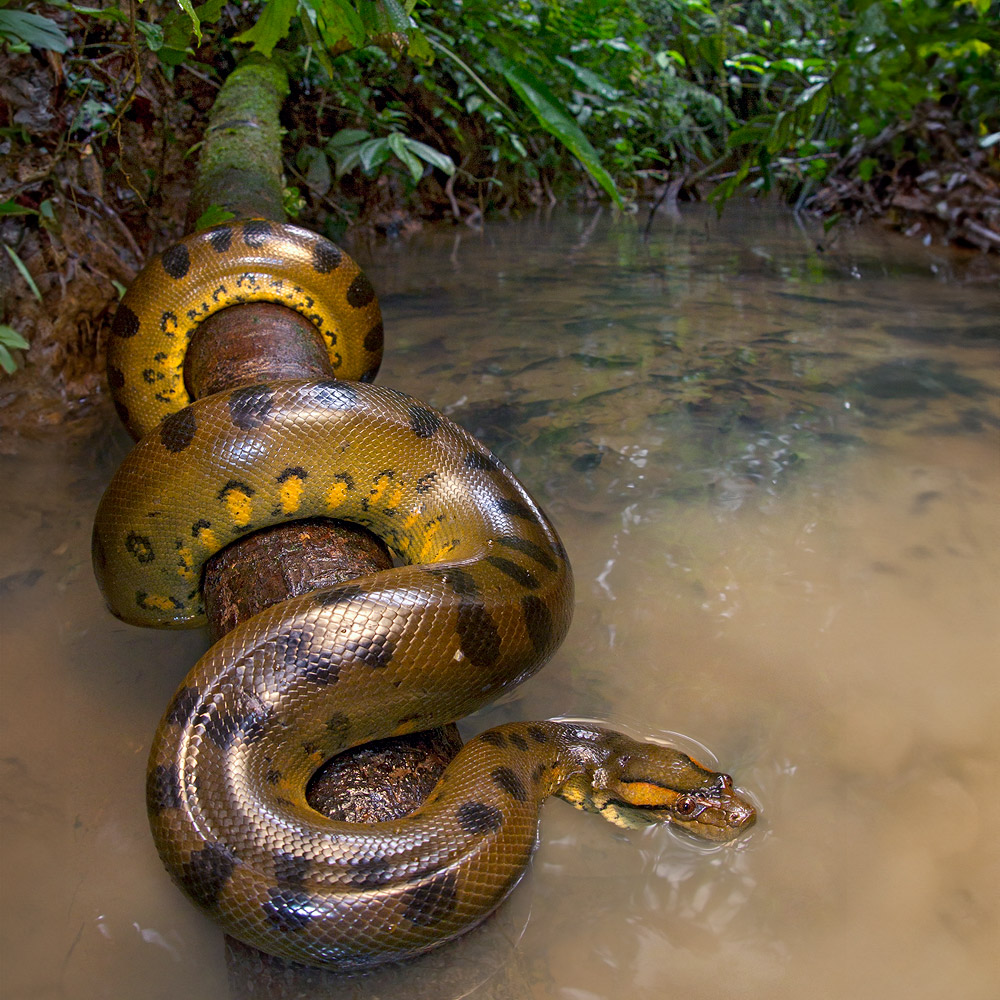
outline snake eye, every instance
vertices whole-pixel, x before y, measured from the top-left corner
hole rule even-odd
[[[674,813],[680,817],[687,819],[693,818],[703,812],[706,806],[701,803],[694,796],[682,796],[674,803],[673,808]]]

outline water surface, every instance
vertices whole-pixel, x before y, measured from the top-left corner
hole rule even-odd
[[[345,983],[324,975],[273,979],[228,966],[221,934],[180,896],[162,872],[146,828],[142,782],[149,740],[174,688],[205,646],[204,635],[146,632],[115,621],[105,611],[89,570],[90,521],[102,490],[130,444],[110,418],[96,431],[48,437],[0,463],[0,634],[2,641],[3,994],[12,998],[431,997],[591,1000],[649,996],[798,998],[996,996],[1000,931],[1000,787],[1000,615],[1000,288],[996,266],[980,258],[934,251],[875,232],[848,233],[831,244],[786,216],[748,210],[723,217],[688,208],[678,217],[658,216],[646,238],[642,220],[566,214],[491,225],[483,234],[449,229],[358,252],[384,303],[388,350],[380,380],[426,399],[483,438],[521,477],[557,522],[577,574],[577,613],[568,641],[538,677],[463,726],[468,734],[509,719],[564,716],[600,719],[716,758],[760,804],[761,822],[738,846],[709,850],[662,829],[631,835],[555,801],[544,809],[540,850],[510,904],[478,933],[410,967]]]

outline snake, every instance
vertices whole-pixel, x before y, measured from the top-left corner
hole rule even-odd
[[[93,569],[110,611],[129,624],[166,628],[197,627],[206,621],[199,583],[205,560],[232,541],[269,525],[317,516],[351,520],[380,536],[398,557],[392,568],[286,600],[247,619],[212,646],[185,677],[162,717],[149,757],[146,797],[152,835],[166,870],[183,892],[234,937],[284,959],[344,971],[410,957],[457,937],[489,916],[522,877],[538,839],[540,806],[552,794],[627,829],[665,822],[714,843],[733,840],[755,821],[754,809],[731,780],[676,749],[587,723],[550,720],[502,724],[468,740],[424,803],[407,817],[374,825],[335,821],[316,812],[305,798],[308,780],[324,762],[349,747],[458,721],[509,691],[550,659],[569,629],[575,592],[567,554],[550,520],[508,468],[484,445],[441,412],[400,391],[372,383],[382,353],[382,319],[372,286],[349,256],[325,238],[292,224],[247,219],[200,231],[149,260],[121,301],[108,339],[108,378],[118,411],[138,442],[115,473],[98,507],[93,534]],[[310,318],[324,338],[337,378],[271,381],[191,399],[182,378],[185,347],[205,316],[247,300],[279,302]]]

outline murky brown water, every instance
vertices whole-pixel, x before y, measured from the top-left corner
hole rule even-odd
[[[324,975],[230,988],[221,935],[180,897],[162,872],[146,828],[142,777],[149,740],[172,690],[206,644],[202,635],[142,632],[105,613],[89,567],[90,521],[102,490],[129,444],[113,425],[84,441],[52,438],[0,466],[0,635],[2,639],[2,987],[5,998],[411,997],[593,1000],[633,997],[995,998],[1000,980],[1000,677],[1000,287],[997,269],[874,234],[849,235],[823,253],[787,218],[745,211],[722,219],[692,208],[679,219],[658,218],[648,241],[635,221],[572,215],[491,226],[484,235],[449,230],[376,250],[368,270],[385,303],[388,354],[381,378],[446,410],[501,453],[553,515],[575,564],[579,602],[570,638],[551,663],[510,700],[467,722],[469,732],[512,718],[582,716],[706,746],[761,805],[762,821],[738,847],[706,850],[663,830],[630,836],[558,802],[545,806],[540,851],[510,904],[475,935],[405,969],[343,983]]]

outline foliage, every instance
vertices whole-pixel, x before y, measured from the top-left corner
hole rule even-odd
[[[13,374],[17,367],[17,362],[10,350],[26,350],[30,345],[17,331],[7,325],[0,325],[0,367],[8,374]]]
[[[581,178],[620,205],[648,188],[649,181],[710,182],[719,205],[741,189],[779,190],[800,202],[836,170],[867,184],[905,149],[918,159],[932,155],[917,126],[928,107],[947,108],[956,129],[974,133],[994,161],[1000,146],[1000,0],[568,0],[239,0],[224,7],[224,0],[180,0],[154,23],[120,0],[93,7],[57,0],[46,7],[113,27],[154,54],[168,78],[179,66],[214,74],[211,62],[252,51],[281,60],[302,92],[319,96],[323,111],[290,135],[302,197],[325,197],[336,177],[362,184],[387,175],[406,192],[434,181],[475,194],[481,207],[531,190],[558,197],[579,188]],[[81,94],[70,132],[80,143],[107,135],[121,109],[95,79],[67,74],[69,92]],[[7,9],[0,0],[0,42],[65,51],[72,41],[53,18]]]
[[[32,46],[60,53],[68,51],[70,44],[69,40],[58,24],[49,18],[26,11],[9,9],[9,0],[0,0],[0,42],[6,43],[15,51],[28,51]]]

